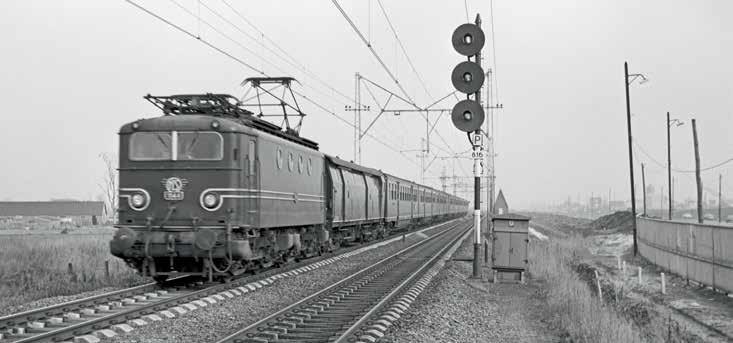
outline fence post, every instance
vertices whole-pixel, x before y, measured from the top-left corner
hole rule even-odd
[[[106,281],[109,281],[110,277],[110,271],[109,264],[109,260],[105,260],[104,265],[105,271],[105,275]]]
[[[712,288],[714,292],[716,289],[716,270],[715,265],[716,261],[715,256],[715,229],[711,227],[710,229],[711,231],[712,261],[711,267],[712,273]]]
[[[626,277],[626,261],[622,261],[622,273],[625,281]]]
[[[661,272],[661,292],[662,294],[666,294],[666,288],[665,273],[663,272]]]
[[[72,262],[68,262],[68,272],[71,281],[76,281],[76,274],[74,273],[73,266]]]
[[[637,267],[638,269],[638,283],[641,284],[642,284],[642,269],[641,267]]]
[[[690,245],[691,245],[693,236],[691,224],[686,227],[688,228],[687,247],[687,253],[685,257],[686,271],[686,275],[685,275],[687,287],[688,286],[690,285],[689,268]]]
[[[602,294],[602,289],[601,287],[599,274],[597,270],[593,270],[595,275],[597,288],[599,300],[603,301]]]

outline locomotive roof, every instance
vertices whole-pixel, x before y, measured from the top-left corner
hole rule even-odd
[[[297,132],[290,130],[282,131],[281,127],[257,117],[250,111],[244,109],[235,97],[225,94],[205,93],[207,94],[187,94],[167,96],[153,96],[149,94],[143,97],[164,112],[165,116],[147,119],[143,119],[124,125],[120,130],[120,134],[130,133],[136,130],[140,131],[171,130],[209,130],[213,121],[218,121],[220,125],[218,131],[225,132],[252,132],[245,127],[276,136],[318,151],[318,142],[299,136]],[[136,122],[137,126],[132,128]]]
[[[150,118],[145,118],[123,125],[120,129],[119,134],[127,134],[139,131],[165,131],[176,130],[185,131],[212,130],[212,122],[217,121],[220,125],[217,130],[221,132],[235,132],[250,133],[253,129],[228,118],[218,117],[214,117],[207,115],[192,115],[186,115],[176,116],[168,115]],[[137,124],[137,128],[133,129],[133,124]]]

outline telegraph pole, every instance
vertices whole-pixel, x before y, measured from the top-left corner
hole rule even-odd
[[[718,216],[719,222],[722,222],[722,174],[719,174],[719,183],[718,202]]]
[[[633,155],[632,146],[631,116],[630,109],[629,87],[630,83],[629,81],[628,64],[626,61],[624,64],[625,80],[625,90],[626,100],[627,120],[628,142],[630,176],[631,198],[631,204],[633,235],[633,248],[634,256],[638,254],[637,237],[636,212],[636,205],[634,181]]]
[[[670,114],[668,111],[666,115],[667,137],[667,142],[668,168],[668,195],[669,199],[668,210],[668,220],[672,220],[673,203],[672,202],[672,191],[671,160],[671,145],[670,132],[671,128],[670,119]]]
[[[700,171],[700,161],[698,141],[698,137],[696,127],[696,120],[692,118],[693,141],[694,145],[695,161],[696,180],[697,190],[697,205],[698,223],[703,224],[702,191],[702,183]]]

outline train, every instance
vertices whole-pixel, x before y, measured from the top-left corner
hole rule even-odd
[[[119,129],[119,200],[115,234],[110,243],[110,253],[123,260],[140,274],[160,282],[177,275],[197,275],[203,278],[222,279],[323,254],[343,246],[379,239],[397,231],[423,224],[447,220],[465,215],[469,204],[466,200],[421,184],[320,152],[317,143],[262,119],[240,105],[237,98],[224,94],[205,93],[181,95],[144,97],[163,111],[164,115],[127,122]]]

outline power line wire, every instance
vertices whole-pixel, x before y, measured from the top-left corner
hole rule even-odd
[[[649,158],[653,162],[666,170],[667,166],[663,164],[658,161],[653,157],[638,143],[634,140],[632,140],[633,144],[637,146],[641,152]],[[700,171],[707,171],[715,169],[733,161],[733,157],[725,160],[719,163],[700,169]],[[679,173],[696,173],[696,170],[686,170],[671,168],[672,171]]]
[[[339,4],[336,0],[332,0],[332,2],[341,13],[342,15],[365,45],[366,45],[372,54],[377,60],[390,77],[395,83],[403,94],[412,104],[412,105],[416,106],[414,101],[405,90],[396,77],[392,72],[386,65],[382,59],[373,47],[371,43],[366,39],[355,24],[344,10]]]
[[[195,35],[179,26],[160,16],[149,10],[130,0],[123,0],[144,12],[160,20],[179,31],[190,37],[195,39],[199,41],[220,53],[234,60],[255,72],[262,75],[265,75],[265,73],[242,60],[219,48],[214,45],[206,40]]]
[[[383,5],[381,0],[377,0],[379,6],[391,30],[410,66],[413,72],[416,76],[422,87],[424,91],[429,98],[432,98],[432,96],[428,90],[426,85],[424,81],[421,76],[416,69],[410,57],[407,53],[406,49],[403,43],[399,37],[394,26],[391,21]]]
[[[274,55],[298,69],[302,71],[332,91],[350,102],[354,102],[354,99],[345,94],[329,84],[312,72],[302,63],[301,63],[262,31],[249,20],[240,12],[225,0],[221,1],[236,15],[256,31],[278,50],[284,55],[288,57],[290,61],[281,56],[265,46],[263,43],[244,32],[235,24],[228,20],[225,20],[229,23],[259,44],[266,48]]]
[[[233,43],[239,46],[253,55],[259,58],[279,71],[284,74],[286,73],[285,71],[273,63],[262,56],[258,54],[230,36],[218,29],[213,25],[207,21],[202,19],[195,14],[190,10],[185,7],[175,0],[168,0],[173,3],[178,7],[192,16],[202,22],[213,30],[221,35]],[[206,6],[207,9],[213,13],[218,16],[223,20],[233,25],[233,24],[225,19],[210,7]],[[313,90],[327,97],[331,97],[327,94],[326,94],[315,88]],[[374,138],[378,136],[374,135],[371,137]],[[383,138],[379,141],[383,143]],[[302,93],[298,95],[304,96]]]
[[[265,72],[259,70],[228,52],[216,46],[202,38],[198,37],[187,30],[177,25],[157,14],[138,4],[131,0],[123,0],[126,2],[183,33],[200,41],[211,48],[225,56],[230,58],[238,63],[263,75],[268,76]],[[304,94],[297,91],[292,91],[297,95],[326,112],[326,113],[330,114],[353,128],[355,126],[334,112],[328,109]],[[371,134],[365,134],[389,149],[405,157],[405,159],[414,164],[419,165],[417,162],[407,157],[408,156]],[[212,27],[215,30],[226,37],[228,37],[220,31]],[[175,0],[170,0],[175,3]]]

